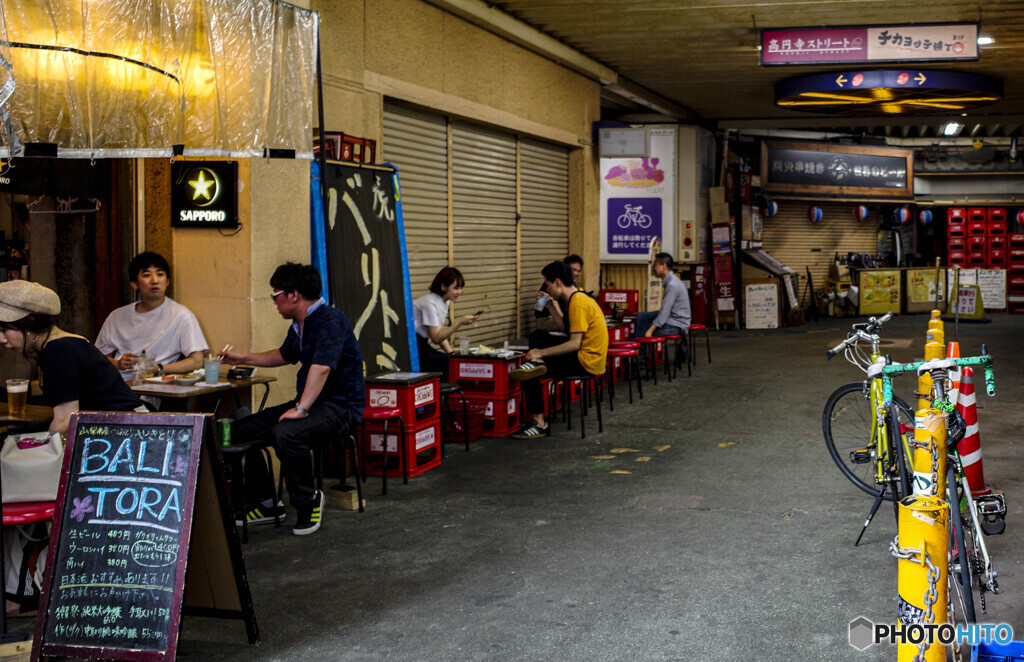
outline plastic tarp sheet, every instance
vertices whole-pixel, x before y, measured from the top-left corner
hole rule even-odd
[[[170,156],[176,147],[186,155],[246,157],[285,156],[312,158],[312,126],[318,32],[317,13],[273,0],[0,0],[0,91],[13,80],[14,90],[0,110],[5,127],[0,156],[31,154],[33,144],[57,145],[57,156],[79,158]]]

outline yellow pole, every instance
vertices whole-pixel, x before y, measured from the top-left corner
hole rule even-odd
[[[911,495],[901,500],[899,506],[898,561],[898,601],[900,625],[905,636],[898,641],[898,662],[911,662],[916,659],[923,659],[927,662],[944,662],[946,655],[945,646],[933,636],[934,643],[928,646],[926,637],[916,644],[910,635],[921,634],[927,636],[917,625],[942,624],[947,620],[947,592],[948,504],[941,498]],[[923,658],[916,657],[923,652]]]
[[[922,496],[931,496],[945,498],[947,433],[943,411],[933,408],[917,410],[915,417],[913,460],[912,464],[914,477],[913,493]]]
[[[930,321],[929,328],[928,339],[925,344],[924,351],[924,357],[926,361],[945,358],[945,354],[944,335],[941,329],[933,330]],[[926,373],[922,373],[918,379],[918,409],[925,409],[931,407],[931,394],[933,383],[931,376]],[[938,325],[942,324],[941,320],[938,320]]]

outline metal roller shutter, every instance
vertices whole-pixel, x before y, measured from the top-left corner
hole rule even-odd
[[[486,312],[473,327],[468,327],[462,335],[469,336],[473,344],[493,344],[514,337],[516,333],[516,172],[516,139],[511,135],[456,121],[453,125],[452,152],[452,206],[454,221],[453,263],[463,274],[467,282],[464,293],[452,311],[452,317],[471,314],[484,308]]]
[[[447,123],[445,118],[385,103],[384,113],[382,154],[385,160],[398,167],[409,264],[412,295],[414,299],[426,294],[435,274],[448,263],[447,140]]]
[[[797,294],[802,297],[806,276],[805,266],[810,268],[815,288],[822,289],[836,252],[842,255],[852,252],[876,254],[877,250],[878,217],[874,208],[865,221],[857,221],[854,216],[855,204],[833,203],[814,203],[802,201],[780,201],[778,213],[773,218],[764,218],[762,235],[764,250],[799,274],[801,291]],[[810,205],[822,208],[822,222],[815,224],[809,222],[807,212]]]
[[[523,334],[528,335],[535,327],[534,308],[538,286],[544,281],[540,273],[544,265],[568,255],[568,151],[564,148],[522,138],[520,145],[520,268],[521,277],[519,299]]]

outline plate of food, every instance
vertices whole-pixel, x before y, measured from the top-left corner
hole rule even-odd
[[[150,383],[161,384],[174,384],[177,379],[177,375],[164,375],[162,376],[157,376],[146,378],[146,382]]]

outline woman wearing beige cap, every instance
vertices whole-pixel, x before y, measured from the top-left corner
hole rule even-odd
[[[66,434],[71,414],[80,410],[99,411],[146,411],[142,401],[127,385],[110,362],[85,338],[62,330],[54,324],[62,307],[57,293],[39,284],[23,280],[0,283],[0,343],[8,349],[21,352],[25,357],[36,361],[40,370],[44,400],[55,410],[50,430]]]

